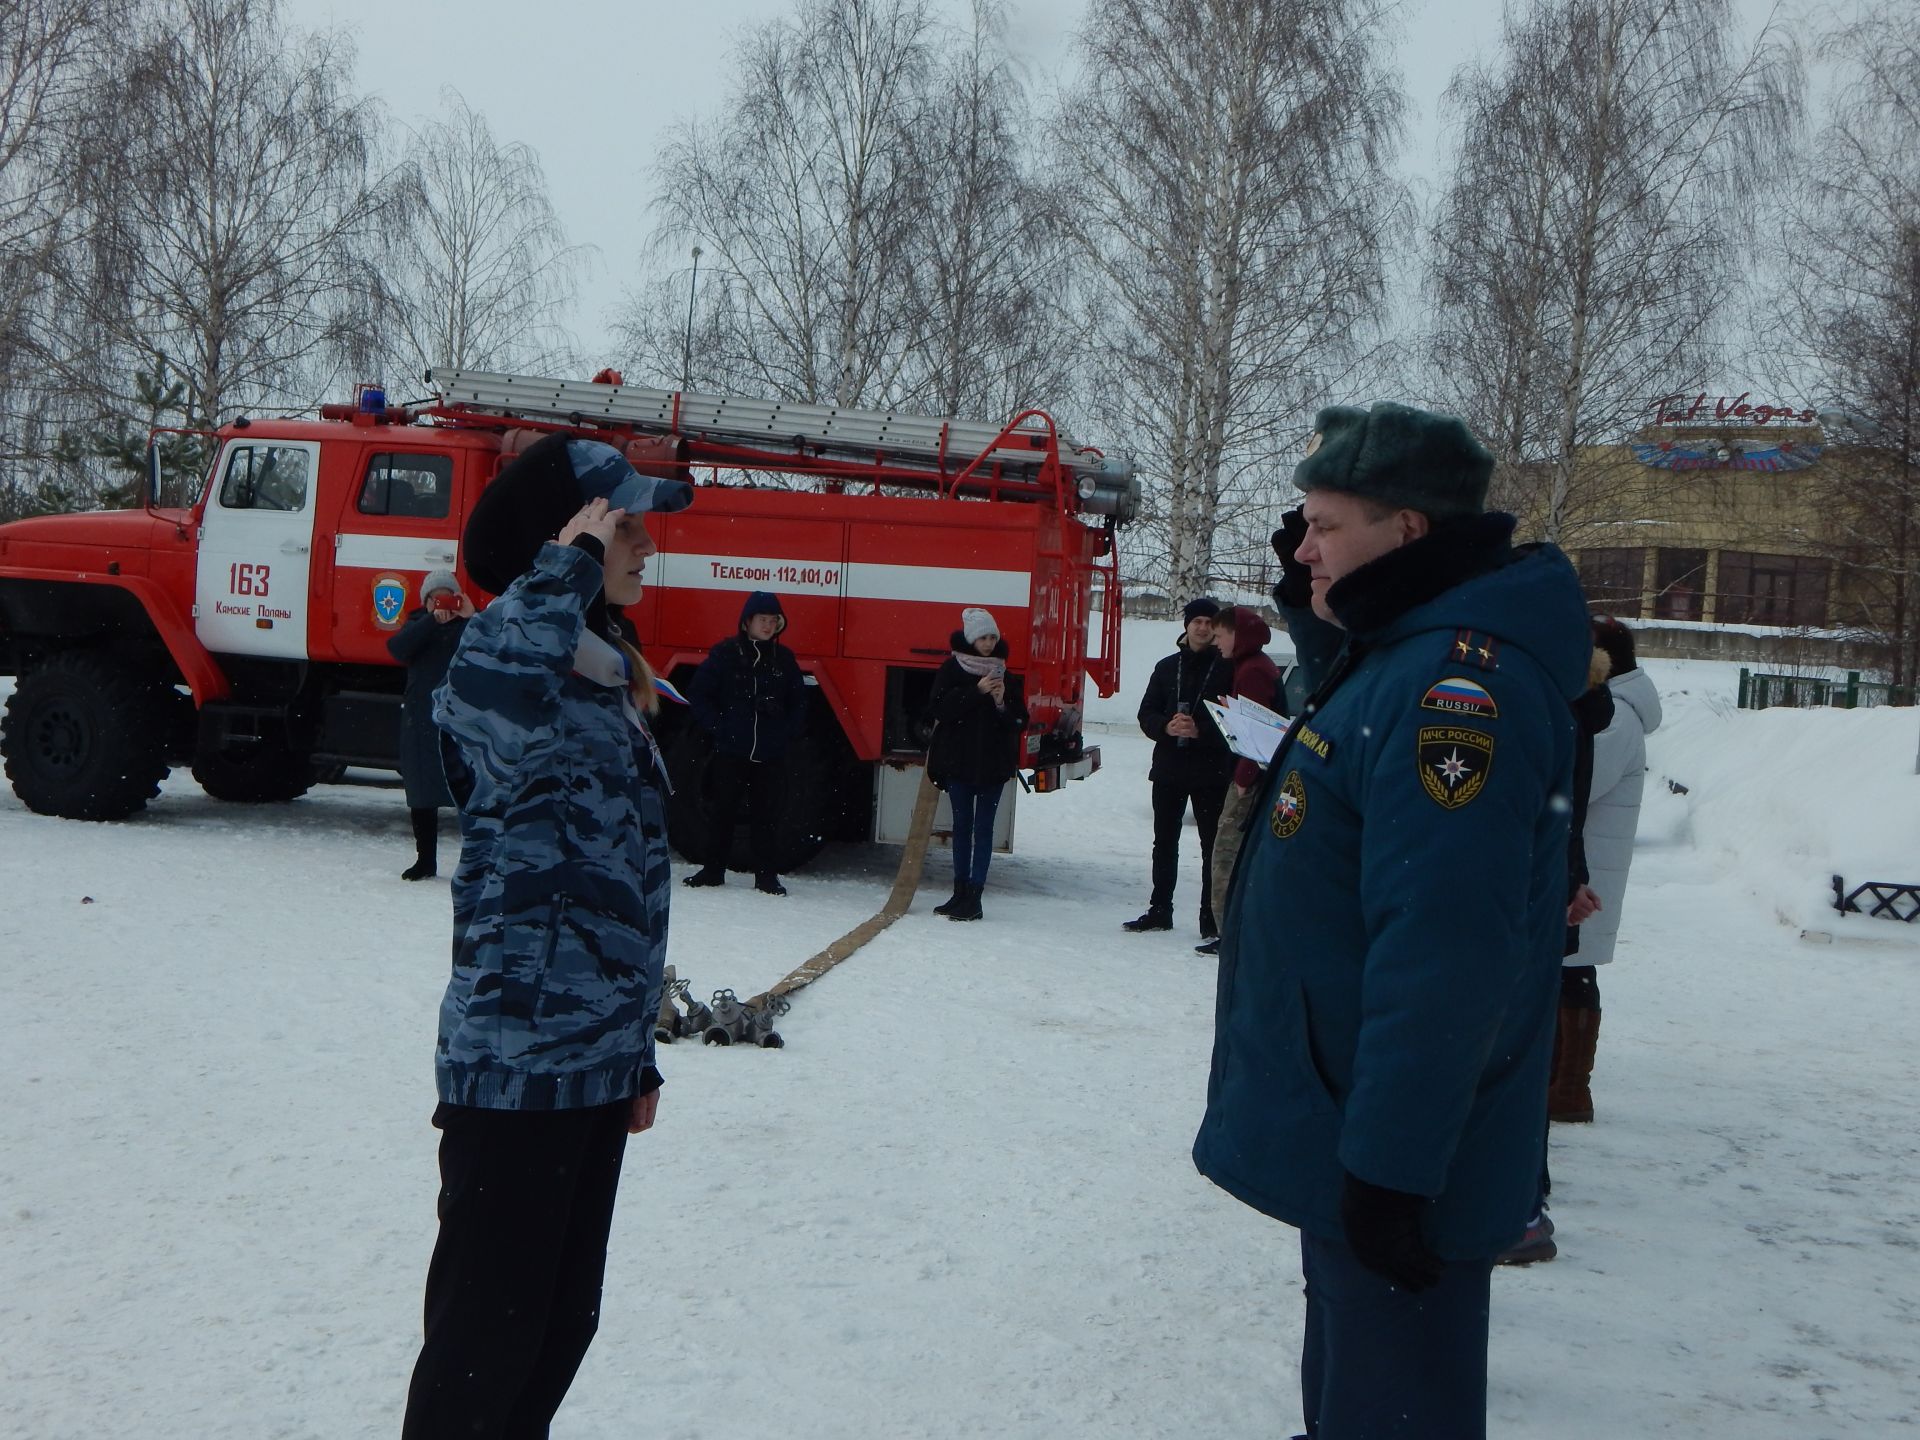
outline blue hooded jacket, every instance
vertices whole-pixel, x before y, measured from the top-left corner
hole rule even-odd
[[[1528,1219],[1541,1168],[1546,1084],[1567,895],[1566,848],[1573,737],[1569,701],[1584,689],[1590,644],[1586,607],[1571,565],[1552,547],[1512,550],[1510,516],[1454,521],[1344,577],[1328,597],[1347,627],[1330,672],[1274,759],[1233,878],[1222,930],[1214,1055],[1194,1159],[1201,1172],[1251,1207],[1320,1236],[1340,1237],[1344,1175],[1430,1198],[1423,1223],[1428,1242],[1447,1259],[1488,1258],[1512,1242]],[[1306,613],[1287,616],[1301,656],[1327,655],[1340,632]]]
[[[756,615],[771,614],[782,620],[775,637],[785,629],[785,615],[777,597],[770,592],[753,591],[743,605],[736,633],[716,645],[696,671],[687,694],[695,722],[711,734],[717,754],[759,762],[778,761],[804,733],[807,700],[804,674],[794,653],[775,638],[760,643],[747,637],[747,625]]]

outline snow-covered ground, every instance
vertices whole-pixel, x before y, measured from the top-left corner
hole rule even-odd
[[[1294,1429],[1301,1306],[1294,1238],[1198,1179],[1186,1155],[1204,1098],[1214,967],[1192,951],[1198,852],[1190,838],[1175,934],[1123,936],[1116,924],[1142,907],[1150,835],[1145,742],[1130,725],[1140,685],[1176,627],[1133,622],[1124,693],[1099,707],[1106,771],[1056,796],[1021,800],[1017,854],[995,861],[982,925],[951,926],[921,907],[797,1000],[781,1052],[669,1048],[660,1126],[630,1146],[601,1332],[555,1430],[562,1437],[1274,1437]],[[446,882],[403,885],[407,818],[397,789],[334,785],[281,808],[220,806],[178,775],[144,818],[105,826],[45,819],[0,796],[0,1436],[39,1440],[392,1436],[397,1430],[435,1224],[430,1052],[448,928]],[[1651,791],[1618,963],[1605,972],[1597,1124],[1554,1131],[1559,1261],[1495,1277],[1491,1428],[1496,1437],[1884,1437],[1920,1424],[1919,932],[1822,908],[1829,878],[1920,880],[1920,713],[1733,711],[1731,667],[1653,663],[1671,718],[1655,740]],[[897,853],[874,848],[832,853],[773,901],[740,885],[675,894],[673,959],[698,988],[757,989],[878,907]]]

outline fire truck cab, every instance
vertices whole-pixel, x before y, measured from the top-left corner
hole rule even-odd
[[[311,420],[239,420],[217,432],[210,471],[191,504],[134,511],[39,517],[0,527],[0,671],[19,677],[0,727],[0,751],[17,795],[37,812],[89,819],[121,819],[143,809],[171,765],[185,762],[210,795],[244,802],[294,799],[330,768],[397,766],[402,672],[386,651],[430,570],[455,569],[477,605],[490,598],[466,581],[459,546],[466,515],[503,462],[541,433],[558,429],[614,443],[642,470],[695,480],[694,507],[648,520],[660,549],[644,598],[626,612],[649,662],[684,689],[711,646],[733,634],[747,592],[775,591],[790,620],[783,637],[810,682],[807,731],[794,757],[779,862],[792,869],[830,839],[900,839],[906,797],[918,781],[927,693],[963,605],[992,609],[1027,688],[1031,725],[1022,738],[1023,783],[1047,791],[1098,766],[1079,723],[1086,681],[1111,694],[1118,677],[1119,598],[1113,532],[1138,506],[1131,467],[1066,443],[1039,411],[1003,426],[625,387],[610,372],[591,384],[436,370],[431,405],[391,410],[374,389]],[[683,708],[669,705],[658,726],[676,786],[670,825],[682,852],[709,853],[701,799],[708,749]]]

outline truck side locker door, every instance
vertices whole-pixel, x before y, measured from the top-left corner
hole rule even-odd
[[[195,586],[196,632],[203,645],[215,652],[301,660],[307,657],[311,552],[314,539],[320,448],[318,442],[244,437],[229,441],[221,455],[214,485],[203,513]]]
[[[334,543],[332,604],[334,657],[347,663],[392,663],[385,643],[419,602],[419,586],[429,571],[456,568],[460,525],[471,506],[454,503],[457,467],[472,461],[479,452],[430,448],[420,435],[398,428],[389,433],[374,432],[369,443],[358,449]],[[477,605],[486,597],[468,590]]]
[[[1033,602],[1034,522],[1028,506],[968,506],[966,512],[988,511],[1005,524],[991,528],[976,524],[856,522],[851,528],[847,570],[844,652],[847,656],[937,666],[966,607],[982,607],[992,612],[1009,646],[1009,667],[1023,672],[1028,662],[1028,609]]]
[[[695,507],[667,518],[660,555],[648,563],[648,597],[634,617],[649,644],[679,650],[706,650],[737,631],[740,612],[748,594],[760,589],[778,595],[789,624],[780,638],[811,670],[814,658],[837,654],[846,526],[839,522],[793,518],[794,498],[777,492],[734,491],[704,488]]]

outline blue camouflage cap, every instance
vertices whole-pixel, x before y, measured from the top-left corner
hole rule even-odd
[[[602,442],[570,438],[565,445],[583,500],[605,499],[610,507],[630,513],[673,512],[687,508],[693,500],[692,486],[682,481],[640,474],[618,450]]]
[[[499,595],[531,565],[542,544],[555,537],[586,501],[598,498],[631,514],[684,510],[694,499],[692,486],[680,480],[640,475],[616,448],[601,442],[581,440],[557,432],[546,435],[506,463],[476,501],[465,528],[460,555],[470,578],[488,593]]]

